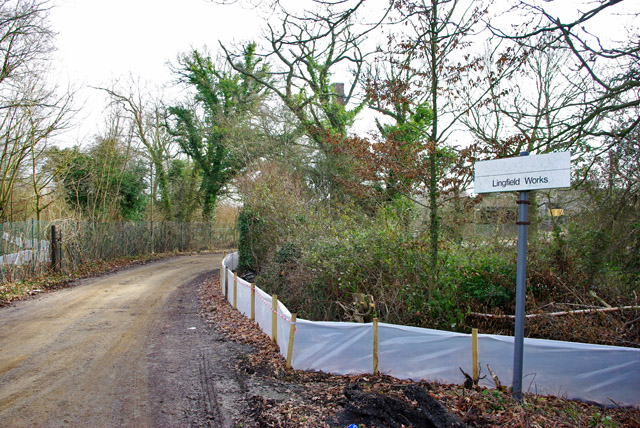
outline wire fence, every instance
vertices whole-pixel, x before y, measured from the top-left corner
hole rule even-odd
[[[38,221],[31,220],[11,223],[0,223],[0,282],[20,280],[40,275],[50,269],[53,245],[51,243],[51,227],[55,226],[60,244],[59,249],[60,267],[63,272],[69,272],[84,264],[124,257],[132,257],[158,253],[211,250],[235,247],[237,238],[235,227],[221,227],[213,223],[147,222],[132,222],[102,223],[72,220]]]

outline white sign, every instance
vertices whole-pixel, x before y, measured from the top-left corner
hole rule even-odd
[[[523,156],[476,162],[475,169],[474,192],[478,194],[483,193],[517,191],[570,187],[570,152],[559,152],[537,155]]]

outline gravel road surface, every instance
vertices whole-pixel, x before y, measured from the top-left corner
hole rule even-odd
[[[199,315],[198,284],[220,267],[221,255],[206,254],[171,258],[129,268],[102,277],[80,281],[77,286],[37,297],[0,310],[0,426],[5,427],[109,427],[132,426],[168,427],[187,426],[231,426],[231,418],[244,411],[242,380],[235,375],[231,361],[245,350],[242,345],[222,341]]]

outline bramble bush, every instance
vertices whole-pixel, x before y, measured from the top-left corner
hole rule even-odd
[[[472,327],[482,327],[483,331],[491,331],[498,324],[469,316],[470,312],[514,314],[517,241],[511,236],[486,234],[485,228],[473,237],[449,239],[445,235],[440,244],[441,260],[438,267],[436,288],[429,300],[429,238],[425,220],[429,217],[410,200],[399,197],[378,206],[377,210],[363,210],[357,205],[326,203],[310,198],[299,181],[274,167],[252,179],[241,217],[248,232],[240,231],[240,259],[247,258],[248,268],[257,270],[256,284],[267,292],[274,293],[292,310],[302,317],[321,320],[349,320],[353,310],[351,303],[355,292],[373,295],[377,305],[377,317],[386,322],[469,332]],[[637,290],[638,278],[611,259],[603,259],[596,252],[601,233],[597,228],[577,227],[568,222],[550,233],[542,232],[529,241],[527,269],[527,311],[531,312],[555,302],[562,304],[601,305],[598,299],[589,295],[592,291],[612,305],[633,304],[633,291]],[[510,320],[497,327],[501,333],[511,334]],[[531,330],[540,337],[546,335],[549,325]],[[243,247],[245,234],[250,246]],[[563,332],[557,337],[569,337]]]
[[[279,229],[290,232],[279,234],[278,242],[266,260],[258,262],[261,267],[256,283],[270,293],[277,293],[285,303],[305,317],[314,319],[349,320],[349,306],[355,292],[371,294],[377,302],[378,315],[383,321],[431,327],[464,329],[464,318],[467,310],[510,303],[515,274],[512,257],[484,247],[466,248],[457,244],[443,247],[443,263],[440,268],[438,286],[431,300],[427,300],[428,277],[428,236],[421,223],[422,215],[410,201],[399,198],[382,208],[373,216],[365,215],[355,207],[342,207],[340,211],[317,208],[308,212],[303,222],[295,209],[277,214],[288,227]],[[274,214],[264,210],[266,205],[261,204],[262,219]]]

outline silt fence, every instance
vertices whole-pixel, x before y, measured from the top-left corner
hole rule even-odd
[[[460,370],[473,373],[473,335],[383,323],[322,322],[298,319],[279,301],[253,285],[235,276],[233,271],[237,266],[238,256],[235,252],[225,257],[221,266],[221,288],[228,301],[243,314],[254,319],[265,333],[277,342],[288,366],[301,370],[321,371],[337,374],[358,374],[378,372],[402,379],[436,381],[448,384],[462,384],[465,380]],[[640,399],[640,349],[539,339],[525,339],[524,352],[523,391],[544,395],[551,395],[611,406],[638,406]],[[483,374],[488,374],[487,364],[504,384],[512,380],[514,338],[510,336],[479,334],[477,338],[477,362]],[[490,375],[479,381],[482,386],[493,387]]]

